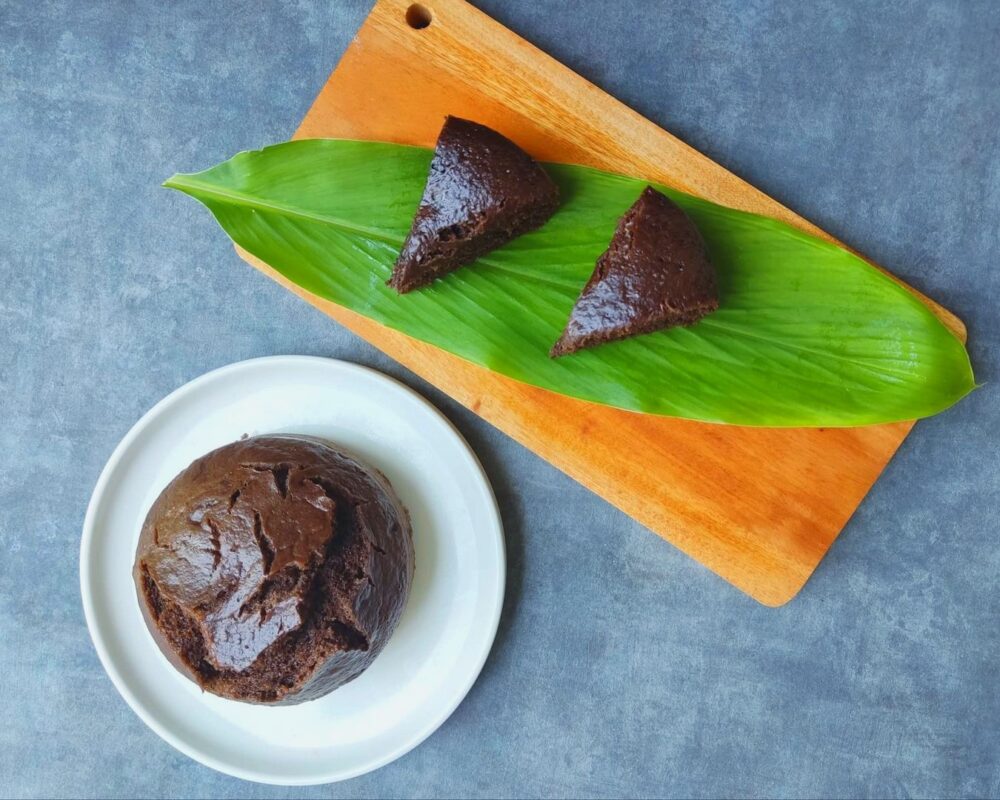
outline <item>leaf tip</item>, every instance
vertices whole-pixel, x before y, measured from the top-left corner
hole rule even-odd
[[[175,173],[161,184],[162,188],[181,189],[182,185],[181,179],[183,178],[183,174],[179,173]]]

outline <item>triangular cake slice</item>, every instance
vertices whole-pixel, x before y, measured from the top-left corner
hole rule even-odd
[[[514,143],[492,129],[471,121],[449,116],[440,132],[421,202],[388,284],[402,294],[425,285],[441,276],[471,262],[522,234],[541,226],[557,210],[559,199],[558,189],[540,165]]]
[[[649,186],[621,219],[607,249],[598,260],[594,271],[572,310],[566,329],[549,354],[556,357],[604,343],[679,325],[690,325],[718,308],[718,293],[715,272],[709,260],[705,244],[694,223],[675,203]]]

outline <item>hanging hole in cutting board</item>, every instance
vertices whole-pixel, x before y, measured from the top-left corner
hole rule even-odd
[[[408,25],[414,29],[422,29],[428,27],[431,23],[433,18],[430,9],[418,3],[414,3],[409,6],[405,13],[405,18]]]

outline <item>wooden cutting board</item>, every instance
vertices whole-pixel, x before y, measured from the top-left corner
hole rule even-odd
[[[527,386],[469,363],[304,292],[244,252],[244,258],[760,602],[774,606],[785,603],[799,591],[908,432],[912,423],[845,429],[753,429],[660,418],[606,408]],[[404,0],[379,0],[295,134],[296,138],[346,137],[432,146],[446,113],[470,118],[498,129],[539,159],[582,164],[657,181],[721,204],[775,217],[831,241],[828,235],[626,107],[462,0],[429,0],[420,6]],[[945,324],[964,340],[965,328],[952,314],[923,297]]]

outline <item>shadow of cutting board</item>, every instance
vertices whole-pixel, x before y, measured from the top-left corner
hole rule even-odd
[[[244,252],[244,258],[760,602],[774,606],[785,603],[799,591],[909,431],[912,423],[845,429],[755,429],[690,422],[609,409],[521,384],[410,338],[302,291]],[[461,0],[429,0],[417,8],[407,0],[379,0],[300,126],[295,138],[346,137],[432,146],[446,113],[470,118],[498,129],[539,159],[584,164],[610,171],[648,178],[725,205],[775,217],[831,241],[828,235],[631,110]],[[950,329],[964,339],[964,325],[950,313],[923,297]]]

